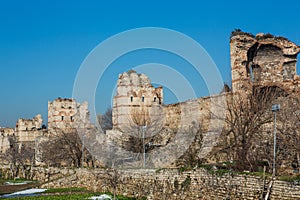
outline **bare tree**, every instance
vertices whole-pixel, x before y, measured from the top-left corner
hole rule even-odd
[[[98,122],[100,126],[104,132],[104,134],[106,130],[108,130],[112,129],[113,125],[112,120],[112,109],[110,108],[109,107],[103,115],[100,114],[96,117],[98,118]]]
[[[63,165],[79,167],[83,164],[82,161],[83,161],[82,156],[86,159],[91,157],[89,153],[82,143],[82,139],[78,130],[79,129],[71,128],[66,130],[57,128],[50,134],[52,134],[49,140],[42,142],[41,147],[42,145],[42,151],[43,161],[48,165]],[[85,133],[85,131],[82,132]]]
[[[3,159],[9,163],[11,173],[11,177],[14,178],[18,176],[20,169],[23,177],[26,178],[27,167],[29,167],[33,161],[34,159],[34,149],[32,148],[28,145],[19,143],[16,138],[15,136],[7,136],[9,137],[8,139],[10,144],[10,148],[6,151],[3,157]]]
[[[112,198],[115,199],[116,199],[116,195],[117,189],[119,185],[124,183],[122,179],[121,173],[116,169],[111,168],[107,168],[107,169],[99,171],[94,171],[92,172],[96,179],[104,181],[102,183],[102,187],[107,189],[109,192],[110,188],[112,188],[114,197]]]
[[[299,171],[300,167],[300,101],[299,96],[300,98],[299,92],[295,92],[287,98],[281,99],[280,104],[281,104],[281,108],[277,116],[277,131],[278,129],[277,136],[277,166],[283,164],[288,167],[296,169]]]
[[[119,184],[122,184],[121,175],[118,171],[119,170],[113,169],[107,169],[106,172],[106,179],[109,186],[110,184],[110,186],[113,190],[113,196],[114,194],[113,199],[115,200],[116,198],[116,194],[117,188]]]
[[[138,106],[134,106],[130,108],[129,126],[123,127],[122,131],[129,134],[129,140],[123,147],[128,150],[139,154],[137,155],[143,154],[143,159],[145,162],[145,156],[147,152],[154,148],[157,144],[153,144],[157,135],[163,128],[164,118],[162,113],[163,111],[161,106],[152,107],[143,105]]]
[[[268,159],[269,155],[258,155],[263,151],[259,151],[259,142],[265,137],[270,123],[272,122],[271,107],[273,103],[278,97],[288,95],[280,88],[274,86],[272,87],[254,87],[252,92],[248,93],[236,93],[228,96],[227,103],[226,127],[223,129],[221,145],[216,153],[225,153],[228,157],[228,159],[236,161],[236,168],[239,170],[255,170],[260,159],[263,159],[264,156]]]

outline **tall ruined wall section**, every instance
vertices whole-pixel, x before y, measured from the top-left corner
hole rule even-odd
[[[252,86],[258,85],[265,86],[277,86],[288,91],[291,91],[299,87],[299,78],[296,74],[296,69],[297,55],[300,51],[300,47],[283,37],[276,37],[270,34],[258,34],[254,36],[251,34],[237,31],[232,33],[230,41],[231,73],[232,71],[232,88],[233,92],[241,91],[251,91]]]
[[[15,130],[15,135],[19,143],[34,143],[37,137],[39,137],[43,135],[42,125],[43,123],[42,117],[39,113],[37,116],[31,119],[18,119]]]
[[[16,132],[30,131],[33,130],[40,129],[42,126],[42,118],[40,114],[37,115],[37,116],[32,119],[18,119],[17,123],[16,124]]]
[[[183,102],[175,104],[166,105],[164,108],[165,118],[165,127],[166,127],[172,130],[176,133],[177,131],[182,132],[190,133],[191,128],[197,128],[200,132],[196,134],[201,134],[201,147],[197,146],[197,143],[194,142],[190,144],[192,148],[198,151],[199,158],[205,158],[217,143],[222,129],[225,125],[226,105],[227,100],[231,93],[223,93],[223,94],[206,97],[190,100]],[[200,137],[198,136],[194,135],[195,139]]]
[[[199,122],[206,124],[209,123],[210,116],[211,98],[209,97],[205,97],[203,98],[195,99],[184,102],[173,104],[166,105],[164,108],[164,112],[166,116],[165,118],[166,118],[165,126],[170,128],[171,129],[175,130],[179,128],[183,128],[186,126],[191,126],[193,122],[194,123]]]
[[[65,99],[59,98],[57,99],[56,99],[52,102],[48,102],[48,128],[50,132],[54,129],[58,128],[59,129],[65,129],[74,128],[80,126],[86,127],[90,122],[89,123],[89,118],[88,103],[84,102],[81,104],[75,101],[75,99],[63,98]]]
[[[10,128],[0,128],[0,153],[5,153],[6,150],[10,148],[10,146],[9,137],[14,135],[15,133],[14,129]]]
[[[155,118],[158,113],[156,112],[163,103],[163,96],[162,87],[155,88],[151,83],[149,79],[146,75],[142,74],[138,74],[132,70],[131,71],[120,74],[117,85],[117,93],[113,100],[113,111],[112,115],[113,121],[113,129],[118,129],[122,130],[133,124],[132,117],[138,117],[133,115],[145,114],[149,115],[149,118]],[[137,113],[142,111],[140,110],[143,109],[143,113]]]

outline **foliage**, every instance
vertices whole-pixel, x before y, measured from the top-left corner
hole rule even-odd
[[[181,183],[181,188],[184,190],[188,189],[191,184],[191,180],[190,176],[187,176],[185,180]]]
[[[283,181],[292,182],[298,182],[299,184],[300,180],[300,175],[296,176],[281,176],[280,175],[279,180]]]

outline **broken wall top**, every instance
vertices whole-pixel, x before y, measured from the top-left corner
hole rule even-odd
[[[255,36],[249,33],[247,33],[237,30],[239,31],[232,32],[230,40],[230,49],[232,80],[232,91],[246,90],[250,90],[251,86],[256,85],[276,85],[285,87],[285,85],[290,88],[300,84],[298,82],[299,78],[296,74],[296,69],[297,55],[300,51],[300,47],[284,37],[277,37],[270,34],[269,33],[265,34],[260,33]]]

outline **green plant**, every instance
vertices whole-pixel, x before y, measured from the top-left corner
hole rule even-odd
[[[296,176],[280,176],[278,179],[282,181],[293,182],[298,181],[296,182],[300,182],[300,175]]]
[[[264,174],[262,171],[258,172],[249,172],[243,171],[245,172],[236,172],[234,173],[247,175],[258,176],[263,177],[263,173]],[[272,175],[271,174],[266,172],[265,175],[266,176],[268,177]]]
[[[182,190],[183,188],[184,190],[188,188],[189,187],[191,183],[191,179],[190,176],[185,177],[187,178],[181,183]]]
[[[193,170],[189,167],[183,166],[179,168],[178,167],[178,172],[180,173],[184,173],[182,172]]]
[[[203,165],[199,165],[198,168],[202,168],[208,170],[206,171],[211,171],[212,169],[212,165],[208,165],[202,164]]]

